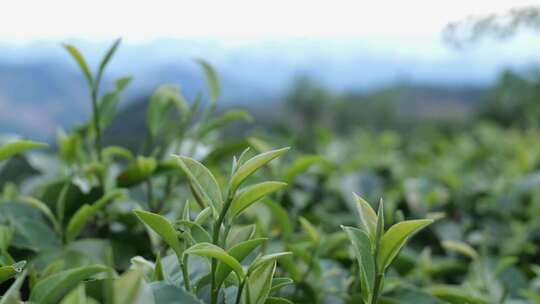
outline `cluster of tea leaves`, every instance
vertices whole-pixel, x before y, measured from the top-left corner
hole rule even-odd
[[[67,132],[59,131],[55,149],[42,153],[28,150],[45,148],[44,144],[28,141],[11,142],[0,147],[1,174],[18,177],[4,186],[0,199],[0,303],[253,303],[540,303],[540,156],[540,129],[516,130],[478,123],[465,132],[448,133],[439,130],[403,135],[391,132],[357,131],[345,137],[314,138],[316,154],[303,154],[301,148],[277,136],[248,136],[226,141],[220,135],[232,123],[253,121],[248,112],[234,110],[222,113],[216,111],[221,89],[218,73],[205,61],[197,60],[209,89],[188,101],[176,84],[160,86],[149,99],[146,119],[147,133],[139,135],[140,151],[134,152],[119,146],[103,146],[101,134],[113,120],[123,93],[132,78],[119,78],[110,92],[100,92],[100,81],[119,44],[119,40],[106,52],[95,74],[75,46],[65,46],[86,77],[93,114],[89,121]],[[15,162],[31,168],[30,173],[12,172]]]

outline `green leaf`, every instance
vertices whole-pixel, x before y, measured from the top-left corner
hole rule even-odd
[[[186,102],[177,87],[169,85],[163,85],[158,88],[151,97],[146,115],[146,123],[151,135],[155,136],[165,127],[168,120],[169,112],[171,110],[175,107],[181,112],[187,113],[189,109]]]
[[[245,241],[237,244],[230,248],[227,253],[238,261],[242,261],[250,254],[259,246],[264,243],[267,239],[263,238],[254,239]],[[217,286],[220,286],[229,274],[233,269],[226,264],[220,262],[217,267],[215,276],[216,280]]]
[[[227,237],[225,244],[225,248],[228,249],[232,248],[235,245],[241,242],[247,241],[253,237],[255,233],[256,227],[253,223],[252,225],[238,226],[233,226],[230,231]]]
[[[87,300],[85,287],[84,284],[80,284],[75,288],[68,294],[64,297],[60,303],[61,304],[87,304]]]
[[[271,293],[277,292],[278,291],[284,287],[289,285],[294,284],[294,282],[291,278],[283,277],[281,278],[273,278],[272,281],[272,286],[270,292]]]
[[[141,221],[147,225],[163,239],[175,252],[178,256],[182,256],[182,247],[177,235],[177,233],[172,223],[164,217],[158,214],[153,213],[141,210],[134,210],[134,212]]]
[[[15,230],[12,245],[13,247],[29,249],[38,252],[45,250],[54,249],[61,245],[59,240],[53,230],[48,225],[41,221],[29,218],[20,218],[14,222]]]
[[[91,205],[86,204],[79,208],[76,212],[71,218],[68,224],[66,234],[66,240],[68,243],[73,241],[80,233],[90,218],[96,214],[99,210],[109,203],[124,196],[126,194],[122,191],[114,191],[104,196],[95,203]]]
[[[0,283],[2,283],[11,278],[15,276],[19,273],[23,271],[25,264],[26,266],[26,261],[21,261],[14,264],[13,265],[0,267]]]
[[[359,267],[361,279],[363,297],[365,301],[369,301],[373,295],[375,277],[376,273],[375,264],[373,257],[372,249],[370,240],[367,234],[362,230],[355,228],[342,226],[342,228],[347,234],[353,246],[354,251]]]
[[[197,299],[194,295],[179,287],[167,284],[163,282],[155,282],[150,284],[154,295],[155,303],[166,304],[204,304],[201,300]]]
[[[248,112],[235,110],[236,111],[229,111],[224,114],[220,117],[212,120],[205,124],[199,131],[199,137],[203,137],[215,129],[219,129],[230,123],[237,121],[252,122],[253,118]]]
[[[197,216],[194,221],[195,223],[199,225],[203,225],[210,216],[212,214],[212,210],[211,207],[207,207],[201,211]]]
[[[146,284],[144,280],[144,273],[140,270],[130,270],[118,278],[114,280],[113,286],[114,294],[114,304],[125,304],[140,303],[151,304],[154,302],[153,295],[150,290],[145,290],[144,285]]]
[[[248,272],[248,274],[250,274],[262,265],[270,261],[272,261],[288,256],[292,255],[292,252],[279,252],[277,253],[269,254],[261,256],[260,256],[254,260],[249,267]]]
[[[262,264],[255,270],[251,273],[247,279],[246,285],[244,290],[242,299],[241,303],[258,304],[264,304],[270,292],[272,285],[272,281],[273,277],[276,267],[276,261],[275,260],[271,261],[268,261]]]
[[[214,107],[218,100],[221,92],[221,86],[219,78],[214,68],[207,62],[201,59],[196,60],[203,70],[205,77],[210,93],[210,99],[211,107]]]
[[[447,250],[456,252],[462,254],[471,258],[471,259],[475,259],[478,258],[478,253],[470,246],[466,243],[458,241],[452,240],[446,240],[441,243],[442,247],[446,249]]]
[[[306,156],[303,156],[295,160],[292,164],[288,166],[283,178],[285,182],[289,183],[293,182],[296,177],[302,173],[306,171],[312,166],[318,163],[328,164],[328,161],[322,157],[317,155],[310,155]]]
[[[6,160],[14,155],[18,154],[31,149],[42,148],[49,146],[44,143],[37,142],[25,140],[20,140],[13,142],[7,143],[0,147],[0,161]]]
[[[280,205],[276,202],[272,200],[265,200],[264,203],[270,210],[274,218],[279,224],[279,225],[282,230],[283,238],[288,239],[292,234],[293,230],[293,226],[288,213],[286,209],[285,209]]]
[[[108,146],[103,149],[103,155],[105,159],[110,159],[114,157],[115,156],[123,158],[129,161],[135,161],[135,159],[131,151],[123,147],[117,146]]]
[[[411,236],[416,232],[433,222],[433,220],[427,219],[421,220],[412,220],[400,222],[392,226],[384,235],[382,239],[380,250],[377,257],[379,272],[382,273],[391,263],[395,258],[410,236]]]
[[[120,37],[119,39],[115,40],[102,59],[99,66],[98,71],[96,78],[96,82],[99,82],[101,79],[107,65],[119,46],[121,42],[121,41]]]
[[[20,295],[20,289],[24,282],[26,277],[26,271],[24,271],[15,281],[10,287],[2,296],[0,299],[0,304],[17,304],[21,303],[19,293]]]
[[[313,242],[317,243],[320,241],[320,237],[319,233],[315,227],[306,219],[300,215],[299,220],[301,225],[304,231],[309,237]]]
[[[376,232],[377,228],[377,215],[369,203],[355,193],[353,193],[357,204],[356,205],[360,220],[361,227],[365,230],[372,241],[375,241]]]
[[[460,304],[464,303],[473,304],[487,304],[488,302],[482,299],[475,296],[470,295],[463,291],[462,287],[446,285],[441,285],[439,286],[435,286],[427,288],[427,292],[438,298],[451,303]]]
[[[235,258],[230,255],[223,249],[213,244],[209,243],[198,243],[187,249],[183,254],[189,254],[201,256],[214,258],[225,264],[231,268],[237,274],[240,279],[243,279],[245,275],[241,265]]]
[[[96,274],[108,271],[107,267],[99,265],[94,265],[92,266],[88,266],[71,269],[54,274],[38,282],[31,291],[30,300],[32,302],[43,304],[53,304],[57,303],[67,294],[84,280]]]
[[[191,183],[192,189],[194,192],[194,196],[198,197],[203,201],[204,207],[210,206],[213,210],[215,217],[219,212],[223,204],[222,194],[219,186],[215,178],[209,170],[203,165],[197,161],[191,158],[182,156],[175,156],[179,165],[187,176]]]
[[[98,108],[100,119],[100,128],[104,129],[109,126],[113,119],[116,114],[118,106],[120,100],[120,96],[119,92],[115,91],[116,92],[110,92],[105,94],[102,98],[98,106]]]
[[[277,191],[283,188],[288,185],[286,183],[273,181],[269,181],[253,185],[243,190],[237,194],[232,203],[229,215],[231,219],[237,216],[243,212],[243,211],[262,198],[267,195]]]
[[[165,274],[161,260],[161,254],[158,252],[156,259],[154,270],[152,278],[153,281],[164,281],[165,279]]]
[[[285,298],[277,297],[268,297],[264,303],[267,304],[293,304],[293,302]]]
[[[212,239],[210,235],[203,227],[196,223],[191,221],[183,220],[178,220],[177,224],[185,226],[189,229],[189,232],[196,243],[210,243]]]
[[[115,81],[116,89],[118,91],[123,91],[131,82],[133,78],[130,76],[126,76],[120,78]]]
[[[33,197],[27,196],[21,198],[21,202],[33,207],[41,211],[53,225],[54,229],[58,234],[60,232],[61,228],[59,224],[54,215],[48,206],[43,202]]]
[[[257,170],[272,160],[282,155],[290,149],[289,147],[270,151],[259,154],[245,162],[244,164],[239,167],[232,177],[231,182],[231,190],[235,191],[245,180],[247,178]]]
[[[84,58],[76,47],[72,45],[68,44],[64,44],[63,46],[70,54],[76,62],[83,73],[85,77],[90,88],[94,88],[94,81],[91,73],[87,63],[86,62]]]

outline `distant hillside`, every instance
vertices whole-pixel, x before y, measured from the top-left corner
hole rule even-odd
[[[421,111],[445,115],[463,113],[469,99],[476,100],[474,92],[465,92],[466,98],[459,95],[460,86],[467,84],[474,86],[487,86],[495,77],[502,64],[509,64],[509,61],[498,61],[497,57],[506,54],[483,56],[478,52],[467,52],[461,53],[435,46],[426,47],[425,52],[434,56],[420,56],[410,50],[399,50],[386,44],[363,40],[345,41],[321,41],[305,39],[293,39],[282,41],[262,41],[255,43],[229,43],[214,41],[171,40],[157,41],[146,44],[124,44],[113,59],[105,79],[106,84],[116,77],[131,75],[135,77],[122,102],[122,107],[129,107],[130,101],[149,95],[158,86],[166,83],[179,85],[188,98],[205,89],[202,73],[193,60],[199,57],[208,60],[216,67],[222,79],[223,97],[220,104],[228,106],[238,104],[255,108],[263,108],[273,103],[282,101],[292,81],[300,75],[307,75],[317,80],[330,91],[339,94],[358,92],[362,95],[378,95],[387,88],[402,82],[410,83],[413,88],[408,90],[401,88],[394,100],[407,100],[407,106],[402,108],[403,114]],[[89,117],[90,106],[84,81],[71,58],[62,49],[59,42],[44,42],[22,47],[0,46],[0,133],[12,132],[38,139],[51,139],[58,125],[67,128]],[[107,45],[75,41],[94,68]],[[531,57],[523,57],[523,61],[530,61]]]
[[[412,85],[399,85],[381,89],[366,93],[347,94],[343,96],[334,96],[322,114],[327,118],[321,121],[333,123],[335,128],[353,128],[359,126],[374,126],[373,120],[381,119],[381,109],[377,104],[390,107],[391,117],[402,122],[441,121],[463,122],[472,117],[485,97],[486,89],[477,87],[447,87]],[[106,142],[120,144],[132,148],[139,147],[146,136],[145,116],[148,104],[148,98],[140,98],[128,103],[118,114],[106,132],[105,137]],[[274,126],[278,124],[286,124],[297,119],[288,107],[283,98],[278,99],[258,99],[245,107],[251,112],[260,126]],[[375,126],[391,127],[393,122],[387,121],[379,121]],[[229,103],[221,106],[222,111],[231,106]]]

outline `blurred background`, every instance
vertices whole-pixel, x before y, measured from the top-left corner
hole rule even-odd
[[[122,99],[120,113],[107,132],[109,139],[119,140],[135,136],[143,127],[147,98],[160,85],[166,83],[178,85],[189,100],[204,89],[204,79],[194,59],[202,58],[214,65],[222,78],[223,96],[219,106],[223,109],[240,106],[251,110],[259,126],[291,131],[298,135],[318,127],[342,133],[360,127],[365,128],[406,130],[410,128],[435,124],[450,127],[461,127],[480,119],[493,119],[504,124],[534,124],[540,116],[540,106],[535,110],[540,90],[539,56],[540,42],[540,19],[537,1],[296,1],[224,1],[158,1],[134,3],[125,1],[81,3],[70,1],[37,2],[11,1],[2,4],[0,16],[0,132],[53,142],[58,128],[69,129],[90,117],[91,106],[83,76],[61,45],[69,42],[79,48],[94,68],[112,40],[122,36],[123,42],[103,81],[111,86],[114,79],[128,75],[135,77]]]

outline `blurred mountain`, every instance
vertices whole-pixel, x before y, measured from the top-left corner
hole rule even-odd
[[[133,74],[134,80],[124,97],[123,106],[129,104],[124,100],[135,100],[148,95],[159,85],[167,83],[179,85],[189,99],[205,89],[202,73],[193,60],[201,57],[212,63],[219,72],[223,83],[222,105],[238,104],[254,106],[283,99],[292,80],[304,74],[316,80],[333,92],[370,92],[401,83],[433,87],[451,91],[466,86],[486,86],[491,83],[502,66],[530,62],[534,57],[527,55],[519,57],[521,61],[509,60],[509,50],[503,50],[499,54],[491,52],[489,56],[479,50],[458,53],[437,44],[415,44],[411,50],[411,44],[404,44],[396,48],[395,42],[375,42],[367,40],[340,41],[330,40],[289,39],[281,41],[232,41],[226,42],[211,40],[162,40],[141,44],[124,44],[113,59],[106,75],[104,90],[108,88],[114,78]],[[75,123],[88,118],[91,107],[84,81],[75,64],[58,43],[36,42],[28,45],[0,45],[0,133],[15,132],[27,137],[40,138],[51,138],[57,126],[70,127]],[[90,43],[83,41],[68,41],[79,47],[92,66],[97,66],[100,57],[107,47],[106,43]],[[454,98],[440,99],[435,91],[427,91],[422,99],[424,103],[414,107],[425,111],[433,101],[443,101],[448,105],[462,102]],[[513,52],[511,58],[519,58]]]

